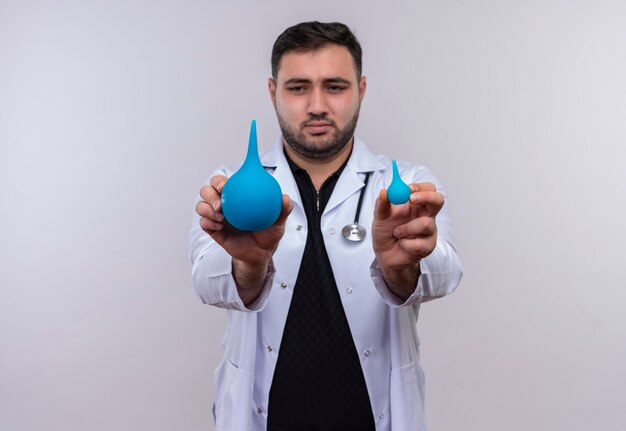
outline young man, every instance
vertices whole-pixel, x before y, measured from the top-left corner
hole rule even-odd
[[[309,22],[290,27],[276,40],[272,53],[272,76],[267,84],[282,133],[280,141],[260,158],[263,165],[278,180],[283,192],[282,212],[274,225],[261,232],[241,232],[229,225],[221,212],[220,193],[233,169],[221,168],[201,190],[190,240],[194,287],[203,302],[228,309],[228,327],[224,344],[225,356],[216,373],[215,421],[218,430],[424,430],[423,382],[416,325],[420,303],[454,292],[463,274],[454,248],[452,231],[441,185],[426,168],[399,161],[398,166],[403,180],[411,179],[409,203],[391,206],[385,192],[393,177],[390,158],[374,154],[353,135],[368,82],[361,72],[361,46],[345,24]],[[340,234],[344,226],[353,222],[356,214],[369,231],[363,241],[349,241]]]

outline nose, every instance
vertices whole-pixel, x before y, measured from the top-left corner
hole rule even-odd
[[[323,89],[316,87],[310,94],[309,104],[308,109],[308,114],[318,116],[327,114],[327,109],[326,98]]]

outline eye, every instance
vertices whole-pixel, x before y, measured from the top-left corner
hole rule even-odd
[[[328,86],[327,89],[330,93],[339,93],[347,89],[347,87],[342,85],[330,85],[332,86]]]
[[[287,89],[287,91],[293,94],[301,94],[305,92],[306,91],[306,87],[302,86],[288,86]]]

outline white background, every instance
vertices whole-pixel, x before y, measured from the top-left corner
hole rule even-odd
[[[211,429],[212,373],[219,360],[225,312],[201,304],[191,289],[186,237],[197,190],[213,167],[243,159],[250,119],[258,119],[260,146],[266,149],[279,133],[266,89],[271,45],[282,29],[304,20],[343,21],[355,30],[364,48],[364,71],[370,81],[357,133],[376,151],[428,165],[447,187],[466,278],[453,296],[424,305],[419,324],[427,383],[427,409],[430,431],[622,430],[626,419],[626,301],[624,267],[626,173],[626,3],[619,1],[520,0],[343,2],[140,0],[84,1],[0,1],[0,423],[2,431],[203,430]]]

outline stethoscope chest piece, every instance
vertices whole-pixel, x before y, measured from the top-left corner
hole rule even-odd
[[[347,225],[343,227],[342,232],[343,235],[347,240],[356,242],[361,241],[365,238],[366,234],[365,228],[356,223],[352,223],[354,224]]]
[[[344,226],[342,230],[342,233],[345,239],[349,241],[358,242],[363,241],[366,235],[366,231],[364,227],[358,224],[358,221],[360,214],[361,207],[364,195],[371,172],[367,172],[365,176],[364,185],[360,193],[356,211],[354,223]]]

